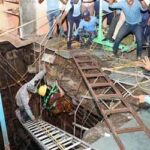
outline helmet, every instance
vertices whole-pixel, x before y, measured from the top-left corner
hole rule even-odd
[[[87,10],[85,10],[82,15],[84,17],[82,18],[90,17],[90,12]]]
[[[41,96],[45,96],[47,89],[47,85],[41,85],[38,90],[38,94]]]

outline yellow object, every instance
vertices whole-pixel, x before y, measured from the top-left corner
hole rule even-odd
[[[38,90],[38,94],[41,96],[45,96],[47,89],[47,85],[41,85]]]

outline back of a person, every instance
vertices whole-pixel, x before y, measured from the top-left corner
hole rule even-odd
[[[23,102],[24,103],[22,100],[24,99],[21,97],[27,97],[29,94],[27,90],[27,83],[23,85],[18,91],[15,98],[16,98],[16,102],[17,106],[23,106]],[[26,99],[27,101],[29,100],[27,99]]]
[[[47,2],[47,11],[54,10],[58,10],[59,8],[59,0],[46,0]]]

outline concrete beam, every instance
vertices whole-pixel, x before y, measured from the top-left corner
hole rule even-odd
[[[35,19],[36,19],[36,1],[34,0],[20,0],[19,3],[20,19],[20,25],[22,25]],[[20,38],[23,39],[28,39],[31,35],[33,33],[36,31],[36,22],[32,22],[32,23],[25,26],[21,28],[20,29]]]

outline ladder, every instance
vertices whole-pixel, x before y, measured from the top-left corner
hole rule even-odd
[[[68,133],[46,122],[42,120],[39,120],[35,122],[31,121],[28,121],[25,123],[24,124],[20,121],[20,122],[23,126],[28,132],[35,141],[40,147],[41,149],[48,150],[96,150],[92,148],[87,144],[87,143]],[[16,114],[19,120],[20,116],[18,114],[20,113],[16,111]]]
[[[103,117],[105,122],[110,130],[114,138],[120,149],[121,150],[125,150],[125,148],[119,136],[119,134],[127,133],[132,132],[143,131],[150,139],[150,131],[144,124],[138,115],[136,111],[127,103],[123,97],[122,93],[119,90],[103,71],[101,71],[97,61],[96,61],[90,55],[83,53],[85,54],[73,54],[73,58],[76,65],[86,85],[89,90],[92,97],[98,109]],[[111,121],[109,117],[111,115],[112,115],[118,113],[130,113],[131,115],[136,121],[138,125],[135,127],[122,128],[116,129],[116,128]],[[109,105],[111,100],[113,100],[114,104],[113,106]]]

